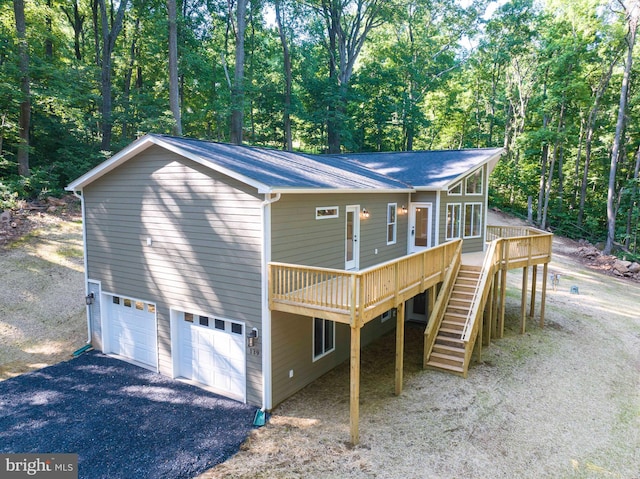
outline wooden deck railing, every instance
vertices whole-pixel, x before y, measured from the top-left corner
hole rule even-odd
[[[489,278],[500,269],[510,269],[529,266],[537,264],[550,262],[552,253],[552,243],[553,235],[538,229],[527,227],[499,226],[487,226],[487,241],[491,241],[486,253],[480,276],[461,336],[462,341],[468,342],[472,340],[477,332],[477,319],[485,305],[491,283]]]
[[[358,271],[353,271],[273,262],[269,264],[269,299],[270,309],[308,316],[313,316],[350,324],[354,321],[359,321],[361,325],[422,292],[434,285],[443,281],[455,255],[459,253],[463,241],[455,240],[432,248],[383,263]],[[487,239],[502,241],[498,260],[499,267],[509,269],[530,264],[538,264],[550,261],[552,235],[543,231],[525,227],[501,227],[487,226]]]
[[[312,315],[350,324],[354,320],[360,321],[361,325],[434,285],[442,281],[454,255],[459,252],[462,241],[456,240],[435,247],[359,271],[350,271],[273,262],[269,264],[269,296],[271,309],[305,315]]]

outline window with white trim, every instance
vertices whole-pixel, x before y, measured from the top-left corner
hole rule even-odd
[[[313,359],[314,361],[334,351],[335,347],[335,323],[332,321],[320,318],[314,318],[313,333]]]
[[[450,239],[460,238],[461,234],[461,213],[462,209],[460,203],[452,203],[446,205],[446,240],[452,240]]]
[[[465,206],[464,231],[464,237],[468,238],[481,237],[482,212],[482,203],[466,203]]]
[[[468,195],[479,195],[483,194],[483,170],[484,169],[480,168],[472,174],[466,178],[465,183],[465,193]]]
[[[387,210],[387,245],[394,244],[396,243],[397,233],[397,203],[389,203]]]
[[[339,208],[336,206],[332,206],[330,207],[316,207],[316,220],[321,219],[339,218]]]
[[[448,195],[453,196],[460,196],[462,193],[462,182],[460,182],[448,189]]]

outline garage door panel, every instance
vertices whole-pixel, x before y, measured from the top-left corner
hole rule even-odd
[[[244,336],[231,331],[243,331],[243,326],[239,323],[217,319],[199,322],[197,315],[188,314],[189,321],[181,320],[179,331],[179,375],[200,382],[232,395],[244,398],[246,387]]]
[[[107,314],[107,329],[109,337],[109,353],[114,353],[142,364],[157,368],[157,333],[155,307],[150,304],[114,295],[108,303]]]

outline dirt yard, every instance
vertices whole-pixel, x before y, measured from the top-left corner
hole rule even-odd
[[[521,270],[511,273],[505,336],[483,349],[482,361],[471,367],[468,379],[420,369],[422,330],[407,326],[404,392],[394,397],[394,335],[384,338],[362,352],[360,446],[349,446],[349,380],[347,364],[334,370],[277,407],[265,427],[255,430],[237,455],[199,477],[204,478],[465,478],[607,478],[640,479],[640,285],[632,281],[604,275],[575,254],[577,243],[556,238],[551,271],[561,274],[557,291],[548,290],[545,328],[539,328],[537,317],[528,321],[526,334],[519,335]],[[53,219],[42,224],[40,230],[0,253],[0,379],[65,359],[86,341],[80,223]],[[492,223],[514,223],[511,218],[493,215]],[[569,292],[576,285],[579,294]]]

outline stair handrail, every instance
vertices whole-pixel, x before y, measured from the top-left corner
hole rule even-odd
[[[433,309],[430,314],[424,334],[424,364],[426,364],[435,343],[436,336],[445,313],[461,264],[462,250],[462,240],[457,240],[459,242],[453,255],[451,262],[443,279],[442,285]]]
[[[488,279],[496,262],[495,258],[498,244],[502,239],[496,239],[491,242],[486,254],[481,268],[480,277],[475,287],[471,303],[468,309],[465,323],[461,334],[460,339],[466,343],[471,339],[476,318],[478,314]]]

